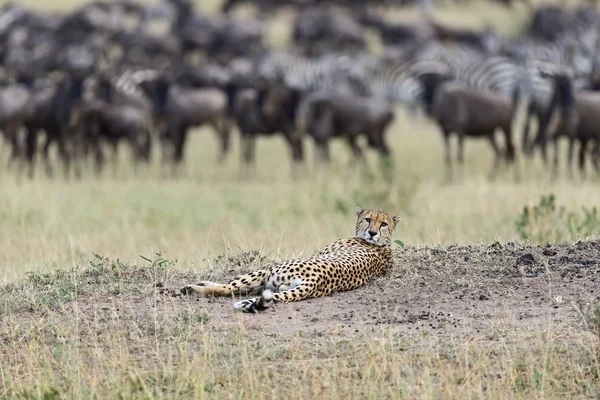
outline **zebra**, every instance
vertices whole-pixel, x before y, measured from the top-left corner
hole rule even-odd
[[[267,54],[257,65],[257,76],[268,79],[280,79],[286,86],[302,91],[303,93],[318,92],[325,92],[349,96],[353,96],[360,95],[364,89],[360,87],[359,82],[354,82],[347,77],[330,58],[317,59],[307,58],[290,53],[280,52]]]
[[[445,44],[435,40],[432,40],[419,51],[415,55],[414,59],[425,61],[436,61],[444,64],[452,71],[456,71],[461,69],[468,65],[472,65],[478,63],[487,58],[487,56],[477,49],[467,44],[457,43]]]
[[[111,81],[116,92],[125,102],[132,103],[141,107],[145,108],[149,107],[148,99],[141,87],[141,83],[155,80],[162,76],[161,72],[154,69],[146,68],[127,68],[121,73],[116,75]]]
[[[364,90],[363,96],[385,101],[391,104],[399,104],[407,107],[412,118],[417,118],[423,91],[422,85],[419,79],[419,74],[427,72],[447,73],[448,70],[444,64],[434,61],[411,60],[395,63],[380,59],[367,53],[360,53],[352,56],[346,54],[338,55],[335,61],[340,71],[346,74],[349,80],[360,82]]]
[[[524,90],[524,68],[511,59],[503,56],[490,57],[478,62],[467,65],[454,71],[456,78],[470,88],[476,90],[486,92],[493,92],[507,99],[513,99],[515,91]]]

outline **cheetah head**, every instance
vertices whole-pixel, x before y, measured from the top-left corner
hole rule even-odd
[[[366,211],[359,207],[358,207],[356,208],[357,218],[355,236],[363,239],[370,243],[381,246],[385,246],[390,244],[392,235],[395,228],[401,217],[397,216],[390,216],[387,212],[378,210],[367,209]]]

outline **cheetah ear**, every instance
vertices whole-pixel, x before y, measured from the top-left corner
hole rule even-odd
[[[363,211],[364,210],[360,207],[358,206],[357,205],[356,210],[357,217],[359,217]]]
[[[393,220],[396,226],[398,224],[402,217],[400,216],[393,216]]]

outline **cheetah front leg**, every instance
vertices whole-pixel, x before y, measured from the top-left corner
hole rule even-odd
[[[194,284],[187,285],[180,289],[180,292],[185,295],[189,295],[191,294],[202,297],[213,296],[228,296],[234,294],[258,291],[265,286],[265,281],[269,274],[269,270],[261,270],[236,277],[227,284],[222,284],[209,281],[204,281]]]
[[[266,309],[272,306],[274,302],[294,302],[313,297],[318,297],[319,295],[316,290],[316,284],[307,282],[275,294],[269,289],[265,289],[260,297],[258,297],[236,302],[233,307],[237,310],[248,313],[252,312],[255,313]]]

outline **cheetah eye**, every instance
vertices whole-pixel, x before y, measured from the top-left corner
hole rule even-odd
[[[369,218],[365,218],[365,221],[368,223],[372,222],[371,221],[371,219]]]
[[[385,222],[382,222],[380,226],[383,227],[385,227],[389,225]]]

